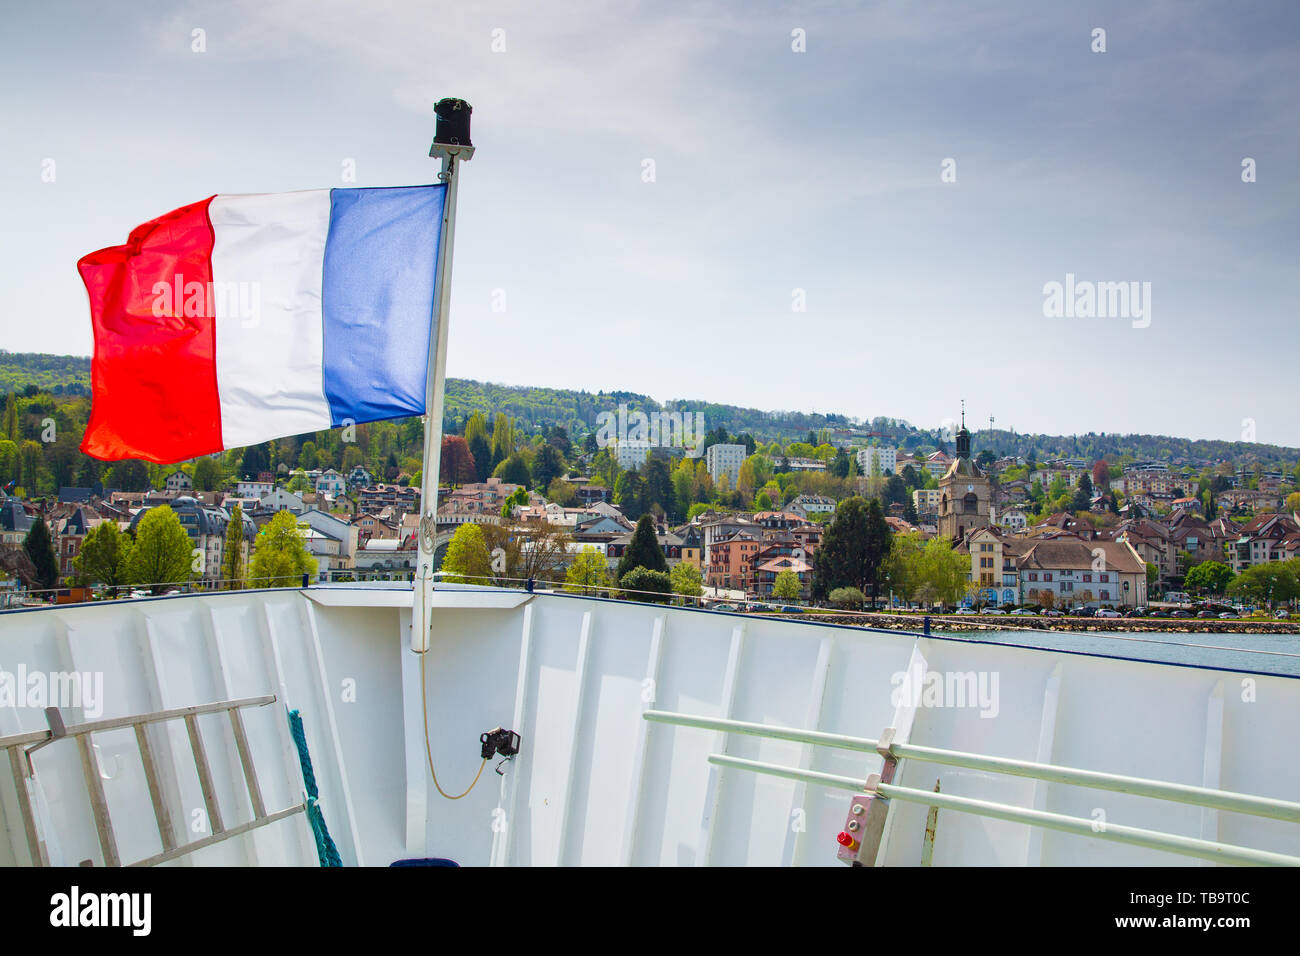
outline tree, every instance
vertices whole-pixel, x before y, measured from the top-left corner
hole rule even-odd
[[[193,573],[193,544],[174,511],[166,505],[150,508],[140,517],[135,532],[135,544],[131,549],[128,563],[129,577],[133,583],[150,586],[152,593],[158,594],[168,585],[188,581]]]
[[[459,485],[475,481],[477,475],[474,457],[465,439],[461,436],[449,435],[442,438],[439,477],[440,483],[451,485]]]
[[[615,483],[613,491],[616,502],[628,518],[633,519],[640,518],[644,510],[645,485],[639,471],[635,469],[631,469],[620,474]]]
[[[861,610],[866,599],[861,590],[851,587],[833,589],[829,594],[828,598],[831,603],[839,607],[856,609]]]
[[[257,533],[249,576],[249,586],[254,587],[291,587],[301,585],[304,574],[313,578],[317,563],[307,551],[296,515],[284,509],[278,513]]]
[[[551,482],[563,475],[566,470],[565,462],[558,448],[547,442],[538,452],[534,460],[532,470],[532,486],[543,489],[548,488]]]
[[[604,589],[610,586],[607,561],[604,555],[593,546],[588,545],[583,548],[566,570],[564,591],[589,593],[592,589]]]
[[[1289,601],[1300,596],[1300,581],[1297,576],[1298,563],[1294,560],[1285,562],[1277,561],[1254,565],[1243,570],[1226,588],[1228,594],[1248,598],[1255,601],[1272,603]]]
[[[669,595],[674,592],[670,575],[665,571],[652,570],[645,567],[639,566],[629,571],[626,575],[620,575],[619,586],[631,600],[654,603],[667,603]]]
[[[464,436],[475,467],[475,481],[484,482],[493,470],[492,449],[483,415],[476,411],[466,423]]]
[[[842,587],[854,587],[875,597],[884,565],[893,541],[878,500],[853,496],[840,503],[815,554],[812,592],[815,599],[826,599],[830,591]]]
[[[203,456],[195,461],[192,477],[195,491],[216,491],[222,477],[216,459],[209,456]]]
[[[646,462],[644,476],[644,493],[643,510],[651,510],[656,504],[666,514],[676,516],[681,514],[676,505],[676,494],[667,462],[661,458],[651,457]]]
[[[666,573],[668,569],[666,560],[657,538],[654,521],[650,516],[646,515],[640,518],[629,544],[617,566],[617,579],[622,587],[624,576],[636,568],[643,567],[653,571]]]
[[[492,577],[492,562],[482,526],[472,523],[466,523],[459,526],[448,545],[446,554],[442,562],[443,580],[455,583],[471,583],[480,584],[489,583]]]
[[[796,600],[800,597],[801,585],[796,572],[789,568],[785,568],[778,573],[773,585],[772,596],[783,600]]]
[[[692,564],[683,561],[671,569],[670,576],[673,593],[689,597],[698,597],[702,595],[702,576],[700,570]]]
[[[101,583],[110,587],[116,587],[129,583],[128,565],[132,542],[130,536],[122,533],[114,521],[104,520],[87,534],[80,551],[73,562],[78,579],[87,583]]]
[[[908,532],[894,537],[889,556],[885,567],[891,590],[906,603],[910,604],[918,589],[924,582],[922,559],[925,543],[918,532]]]
[[[578,502],[577,490],[575,485],[560,478],[554,478],[547,487],[545,494],[548,500],[564,507],[576,506]]]
[[[918,597],[924,591],[932,600],[955,605],[971,590],[969,557],[954,550],[949,540],[936,538],[926,542],[921,562],[921,578],[923,583],[918,589]]]
[[[513,452],[493,471],[504,483],[521,485],[526,487],[530,485],[531,477],[527,463],[520,452]]]
[[[258,475],[262,472],[271,470],[271,464],[268,443],[264,443],[256,445],[249,446],[244,449],[240,467],[240,473],[245,480],[257,480]]]
[[[107,469],[103,477],[103,483],[106,488],[112,488],[118,490],[135,492],[148,490],[149,484],[148,472],[144,463],[132,458],[116,462]]]
[[[528,523],[522,533],[514,535],[519,544],[519,553],[516,571],[510,576],[537,581],[558,581],[562,576],[572,538],[558,526],[545,521]]]
[[[1185,588],[1198,593],[1219,595],[1224,593],[1235,575],[1231,568],[1221,562],[1206,561],[1189,568],[1185,577]]]
[[[225,534],[221,571],[222,587],[227,590],[237,590],[243,587],[244,568],[243,547],[244,539],[242,506],[235,504]]]
[[[1284,507],[1286,511],[1294,513],[1300,510],[1300,491],[1290,493],[1286,498]],[[1211,491],[1211,500],[1213,500],[1213,496]]]
[[[1074,511],[1086,511],[1090,509],[1093,488],[1091,479],[1087,473],[1081,475],[1072,501]]]
[[[57,587],[59,578],[57,561],[49,529],[43,517],[39,515],[24,539],[24,550],[34,565],[37,583],[40,589],[53,589]]]
[[[1111,476],[1110,467],[1105,460],[1097,460],[1092,467],[1091,476],[1092,486],[1099,491],[1109,487]]]

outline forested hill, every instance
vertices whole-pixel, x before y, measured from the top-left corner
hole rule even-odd
[[[595,392],[531,386],[512,386],[449,378],[445,408],[446,423],[455,430],[475,410],[490,418],[501,411],[531,430],[557,424],[566,427],[575,438],[597,429],[601,412],[617,414],[621,404],[631,410],[701,413],[706,431],[723,428],[732,435],[748,434],[761,441],[805,439],[809,431],[819,433],[828,428],[836,440],[878,441],[908,450],[929,450],[940,446],[951,452],[951,438],[934,428],[924,430],[902,420],[884,418],[858,419],[843,415],[781,411],[774,412],[698,400],[678,400],[662,403],[644,394],[616,391]],[[990,449],[1000,455],[1021,455],[1042,461],[1058,457],[1154,460],[1175,463],[1227,460],[1240,464],[1294,463],[1300,456],[1300,449],[1255,443],[1184,439],[1170,436],[1099,434],[1064,436],[1015,434],[1005,430],[975,432],[973,444],[976,450]],[[0,351],[0,394],[16,391],[49,391],[55,394],[89,394],[90,359],[86,357]]]

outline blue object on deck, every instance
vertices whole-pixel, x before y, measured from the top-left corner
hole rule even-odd
[[[439,858],[417,858],[396,861],[390,864],[390,868],[401,867],[459,867],[458,863],[449,859]]]
[[[321,867],[342,867],[341,858],[326,826],[318,801],[318,789],[309,754],[302,719],[299,711],[293,710],[288,713],[291,735],[298,752],[305,785],[308,795],[306,812],[314,834]]]

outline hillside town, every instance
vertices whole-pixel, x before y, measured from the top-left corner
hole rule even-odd
[[[529,441],[501,414],[491,424],[476,414],[444,442],[437,510],[436,556],[448,579],[522,586],[554,585],[634,592],[624,579],[641,525],[663,557],[646,570],[665,573],[675,594],[720,602],[824,603],[835,598],[818,578],[818,553],[847,502],[870,502],[890,538],[856,600],[897,607],[1080,609],[1134,609],[1185,597],[1188,590],[1222,593],[1231,578],[1300,558],[1297,473],[1235,466],[1230,462],[1109,462],[1074,458],[1038,462],[976,449],[964,420],[949,451],[908,452],[870,438],[810,434],[807,441],[761,445],[718,429],[695,456],[688,449],[638,440],[573,443],[558,426]],[[233,474],[216,490],[196,490],[194,474],[213,472],[197,463],[159,471],[160,487],[143,490],[64,486],[54,495],[30,498],[0,491],[0,580],[5,602],[85,599],[99,583],[79,560],[87,541],[104,523],[133,538],[149,511],[170,510],[189,540],[190,569],[163,580],[117,581],[158,594],[161,585],[203,590],[259,585],[250,573],[263,529],[285,514],[301,542],[307,579],[320,582],[409,579],[417,566],[420,488],[406,471],[382,482],[366,466],[301,468],[280,461],[277,468]],[[54,558],[54,580],[41,580],[27,545],[37,523],[44,526]],[[468,569],[457,543],[471,529],[486,557]],[[1291,581],[1254,594],[1264,603],[1288,602],[1295,584]],[[1198,569],[1225,568],[1219,579],[1196,573]]]

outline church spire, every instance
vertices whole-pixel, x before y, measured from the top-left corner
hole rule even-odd
[[[970,434],[965,425],[964,418],[964,400],[962,400],[961,407],[961,427],[956,436],[956,449],[958,459],[970,459]]]

